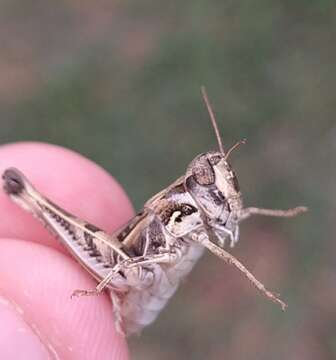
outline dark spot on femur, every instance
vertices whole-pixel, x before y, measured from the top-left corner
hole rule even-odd
[[[196,181],[199,185],[210,185],[214,183],[215,181],[215,174],[212,168],[212,167],[207,159],[202,159],[202,161],[197,162],[192,169],[192,173]]]
[[[24,188],[23,180],[22,179],[19,173],[18,173],[13,169],[9,169],[4,172],[4,173],[2,177],[4,181],[4,188],[5,192],[9,194],[18,195]]]
[[[102,230],[94,225],[90,224],[86,224],[85,227],[87,229],[93,232],[97,232]]]

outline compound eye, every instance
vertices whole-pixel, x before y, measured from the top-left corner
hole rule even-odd
[[[214,183],[215,181],[215,174],[212,167],[209,162],[208,160],[204,159],[203,160],[196,163],[192,170],[192,172],[193,176],[196,182],[200,185],[210,185]]]

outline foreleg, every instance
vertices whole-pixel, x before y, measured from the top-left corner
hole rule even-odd
[[[308,208],[303,206],[299,206],[301,207],[297,207],[290,209],[285,210],[275,209],[267,209],[263,208],[251,207],[245,208],[240,211],[238,217],[239,221],[246,219],[251,216],[254,215],[258,215],[276,217],[280,217],[287,218],[294,217],[298,215],[307,211],[308,211]]]

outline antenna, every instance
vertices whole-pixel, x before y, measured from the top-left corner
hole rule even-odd
[[[231,153],[233,151],[238,147],[243,144],[246,144],[247,140],[245,139],[243,139],[239,141],[232,146],[225,155],[224,160],[228,160],[227,159]]]
[[[207,95],[206,90],[204,86],[202,86],[201,89],[202,96],[205,103],[211,120],[216,136],[220,152],[224,155],[225,155],[224,147],[223,146],[222,141],[218,127],[210,102]]]

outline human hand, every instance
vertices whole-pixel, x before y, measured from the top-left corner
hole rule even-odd
[[[17,359],[47,359],[51,358],[70,359],[128,359],[126,340],[116,332],[114,326],[112,306],[106,293],[99,296],[69,299],[74,289],[91,289],[97,286],[95,282],[37,220],[12,203],[6,195],[0,191],[0,352],[2,360]],[[6,168],[14,166],[23,171],[32,182],[40,191],[69,212],[98,226],[110,233],[129,219],[133,214],[132,206],[119,184],[98,166],[74,152],[52,145],[33,143],[19,143],[0,147],[0,169],[1,175]]]

